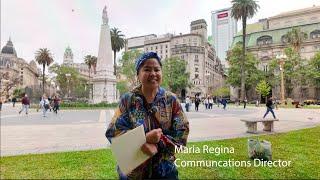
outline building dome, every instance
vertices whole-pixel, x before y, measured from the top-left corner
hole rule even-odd
[[[16,52],[13,46],[13,44],[11,40],[11,38],[8,39],[10,40],[8,40],[6,45],[2,48],[1,53],[4,54],[10,54],[15,56],[16,58],[17,56]]]

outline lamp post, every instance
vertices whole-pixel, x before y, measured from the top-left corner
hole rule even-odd
[[[278,62],[280,66],[280,74],[281,78],[280,91],[281,104],[284,103],[285,98],[284,95],[285,97],[284,92],[284,65],[285,59],[288,57],[284,54],[280,54],[282,55],[278,55],[277,54],[276,59],[278,59]]]
[[[72,74],[69,73],[65,74],[65,75],[67,79],[68,85],[67,84],[68,92],[68,97],[70,97],[70,81],[71,75]]]

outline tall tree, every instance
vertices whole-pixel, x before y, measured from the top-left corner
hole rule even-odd
[[[308,71],[307,72],[307,76],[311,85],[314,85],[316,89],[316,97],[320,97],[320,51],[318,51],[315,55],[309,62],[307,67]]]
[[[235,87],[239,87],[243,84],[241,83],[242,79],[240,72],[241,72],[241,64],[240,59],[242,51],[241,47],[240,45],[236,45],[233,49],[229,51],[227,56],[227,60],[230,66],[227,72],[227,82],[231,85]],[[244,73],[248,75],[246,76],[245,77],[245,89],[248,90],[256,86],[257,83],[264,78],[263,72],[260,70],[258,68],[259,61],[257,60],[253,54],[249,53],[248,52],[244,66]]]
[[[41,48],[36,52],[35,56],[35,60],[39,63],[37,64],[42,65],[43,69],[42,80],[43,91],[42,93],[46,92],[45,91],[45,67],[50,65],[54,60],[53,60],[51,52],[46,48]]]
[[[245,94],[245,76],[246,76],[244,67],[246,56],[246,34],[247,18],[251,18],[255,15],[258,10],[259,6],[254,0],[232,0],[232,5],[231,16],[235,18],[237,20],[242,20],[242,39],[243,37],[242,44],[242,55],[240,68],[241,78],[241,95],[240,100],[243,101]]]
[[[94,74],[95,72],[97,61],[97,57],[89,55],[87,55],[84,57],[84,61],[87,66],[88,66],[89,74],[89,85],[91,92],[91,98],[93,98],[93,91],[92,87],[93,87],[91,83],[91,71],[92,67],[94,70]]]
[[[163,86],[169,89],[173,92],[179,94],[180,94],[181,90],[191,86],[189,82],[189,78],[190,74],[187,71],[187,65],[186,61],[183,60],[176,57],[171,57],[173,58],[168,58],[164,61],[162,69],[163,73]]]
[[[300,55],[301,46],[303,42],[307,39],[307,35],[304,31],[303,33],[300,28],[294,28],[286,34],[286,37],[289,44],[290,42],[290,44],[296,52]]]
[[[135,60],[142,55],[142,51],[138,50],[131,50],[123,53],[122,57],[120,60],[121,67],[120,70],[121,73],[124,77],[127,80],[129,89],[133,88],[134,86],[138,85],[138,83],[136,75],[135,64]]]
[[[122,32],[116,28],[112,28],[110,32],[111,34],[111,39],[112,49],[114,53],[114,75],[116,75],[116,65],[117,67],[116,60],[116,53],[122,49],[124,47],[125,43],[124,35],[120,33]]]

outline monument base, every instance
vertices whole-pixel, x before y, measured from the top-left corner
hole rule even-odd
[[[104,102],[109,103],[113,103],[117,102],[116,85],[116,79],[97,78],[95,79],[93,79],[93,97],[92,101],[94,104]]]

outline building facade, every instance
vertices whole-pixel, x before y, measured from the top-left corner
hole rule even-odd
[[[199,19],[201,20],[192,21],[190,25],[190,34],[182,34],[176,35],[170,34],[166,34],[158,37],[154,37],[144,41],[144,52],[152,51],[157,53],[162,59],[173,57],[179,57],[187,62],[187,70],[190,74],[189,80],[193,85],[190,89],[186,89],[186,95],[192,96],[199,95],[203,96],[211,95],[214,90],[218,88],[223,86],[224,82],[223,71],[222,65],[213,47],[208,43],[207,38],[207,25],[204,19]],[[130,49],[130,46],[127,47]],[[183,93],[180,94],[183,96]]]
[[[74,68],[79,72],[80,76],[87,80],[89,80],[89,71],[88,66],[84,63],[75,63],[73,59],[73,54],[71,48],[68,46],[65,50],[64,54],[63,65]],[[93,73],[93,66],[91,70],[91,76]]]
[[[307,39],[303,43],[300,50],[301,57],[307,61],[315,55],[315,53],[320,51],[320,6],[312,6],[314,7],[287,12],[265,19],[261,20],[257,23],[248,26],[246,46],[248,51],[254,54],[260,61],[259,68],[267,72],[269,68],[268,63],[278,55],[284,54],[284,49],[288,47],[289,45],[286,40],[286,34],[294,28],[299,28],[303,32],[307,34]],[[294,87],[292,94],[286,94],[286,97],[290,97],[295,100],[304,99],[315,99],[320,97],[320,91],[312,87],[302,87],[302,98],[299,92],[299,87]],[[280,86],[272,87],[272,95],[279,98],[280,96]],[[234,45],[239,42],[242,42],[242,32],[239,32],[237,36],[235,36],[233,44]],[[252,94],[253,98],[257,98],[257,96],[253,90]]]
[[[20,89],[23,88],[35,86],[39,85],[40,81],[39,80],[40,70],[37,66],[35,61],[33,60],[29,63],[23,59],[18,57],[10,37],[5,46],[1,49],[0,60],[1,83],[0,86],[1,97],[6,100],[13,97],[13,91],[18,88]],[[5,90],[10,86],[13,86],[9,90]]]
[[[227,52],[231,46],[233,41],[233,37],[236,35],[237,31],[237,21],[233,18],[231,16],[231,8],[226,8],[224,9],[216,10],[211,12],[212,32],[213,44],[217,53],[218,58],[220,59],[222,64],[224,65],[227,69],[228,65],[226,62],[226,56]]]

